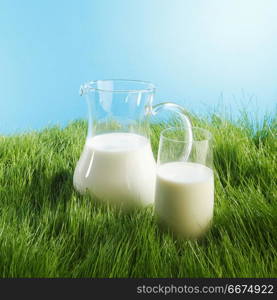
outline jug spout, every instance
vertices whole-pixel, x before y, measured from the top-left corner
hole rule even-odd
[[[88,93],[91,88],[91,84],[90,83],[86,83],[82,85],[81,84],[79,91],[80,96],[82,96]]]

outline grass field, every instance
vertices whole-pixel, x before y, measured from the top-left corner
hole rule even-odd
[[[151,208],[125,214],[104,205],[95,204],[89,197],[80,195],[74,191],[72,183],[73,172],[85,141],[86,125],[85,121],[77,121],[62,129],[56,127],[26,134],[8,137],[0,137],[0,277],[277,277],[277,271],[277,128],[277,116],[265,119],[259,127],[245,116],[235,123],[224,121],[215,115],[205,119],[193,118],[193,124],[207,128],[214,134],[214,159],[216,187],[214,220],[212,228],[205,238],[199,241],[185,241],[175,240],[169,232],[162,232],[156,224]],[[157,152],[159,132],[163,126],[155,125],[152,132],[153,151]]]

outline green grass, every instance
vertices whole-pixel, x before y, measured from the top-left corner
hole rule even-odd
[[[275,116],[258,126],[245,116],[235,123],[224,121],[215,115],[205,119],[193,118],[193,124],[210,129],[214,136],[214,157],[216,189],[214,221],[213,226],[205,238],[199,241],[185,241],[175,240],[169,232],[162,232],[156,224],[151,208],[140,210],[126,214],[105,205],[98,205],[88,197],[79,195],[73,188],[72,181],[73,171],[85,141],[86,125],[83,121],[74,122],[64,129],[56,127],[16,136],[0,137],[0,277],[277,277],[277,165],[276,150],[277,120]],[[157,152],[158,137],[162,126],[154,125],[151,138],[154,152]]]

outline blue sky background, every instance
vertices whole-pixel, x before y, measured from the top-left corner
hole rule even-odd
[[[42,1],[0,0],[0,134],[4,134],[42,128],[51,124],[65,125],[68,121],[86,116],[85,102],[78,94],[80,84],[91,79],[116,78],[126,78],[152,81],[158,88],[155,102],[170,100],[178,102],[188,108],[200,113],[213,109],[219,102],[233,109],[234,115],[244,106],[251,112],[258,112],[260,116],[273,110],[277,101],[277,1],[273,0],[100,0],[54,0]]]

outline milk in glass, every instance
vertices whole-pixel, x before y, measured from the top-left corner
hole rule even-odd
[[[173,230],[177,234],[188,237],[197,237],[206,231],[213,217],[214,193],[214,185],[213,170],[201,164],[188,162],[171,162],[160,165],[157,170],[157,177],[155,203],[155,211],[159,218]]]

